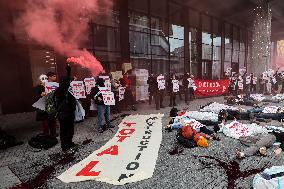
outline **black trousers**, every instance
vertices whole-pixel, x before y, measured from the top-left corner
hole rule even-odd
[[[189,88],[184,88],[185,102],[186,103],[188,103],[189,97]]]
[[[72,138],[73,140],[74,130],[74,115],[70,115],[66,116],[59,115],[58,119],[60,124],[60,132],[61,148],[64,150],[69,148],[73,145]]]
[[[169,106],[176,106],[176,93],[172,92],[170,92],[170,102]]]
[[[152,103],[152,100],[155,99],[155,95],[154,91],[150,91],[149,94],[149,105],[153,104]]]

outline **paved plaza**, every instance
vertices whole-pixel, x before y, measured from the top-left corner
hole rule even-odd
[[[23,141],[23,145],[10,148],[0,152],[0,188],[85,188],[83,189],[92,188],[130,188],[145,189],[152,188],[175,189],[188,188],[192,189],[199,188],[213,189],[232,188],[246,189],[251,188],[253,176],[265,168],[274,165],[282,165],[284,158],[282,153],[278,158],[271,155],[266,157],[254,156],[241,160],[235,160],[235,150],[243,148],[238,140],[227,137],[220,133],[221,141],[209,141],[209,148],[204,148],[184,149],[182,153],[171,155],[169,153],[176,145],[175,132],[168,132],[163,129],[163,136],[153,177],[142,181],[121,186],[117,186],[95,181],[86,181],[66,184],[55,178],[73,165],[86,157],[94,151],[98,149],[114,136],[117,130],[117,127],[112,130],[108,130],[101,134],[97,132],[96,127],[97,118],[93,117],[75,125],[75,131],[74,142],[80,144],[78,152],[71,154],[62,154],[59,144],[48,150],[37,150],[30,147],[27,142],[30,138],[40,132],[40,124],[35,121],[35,113],[23,113],[20,114],[0,116],[0,120],[1,126],[5,131]],[[115,114],[111,115],[112,121],[112,125],[117,126],[126,114],[139,114],[164,113],[163,125],[167,125],[169,118],[170,106],[160,110],[155,110],[154,105],[150,106],[146,103],[137,104],[138,111],[125,111],[119,114]],[[188,105],[181,101],[179,103],[178,110],[199,110],[199,107],[213,101],[223,103],[225,97],[216,97],[212,98],[196,99]],[[280,122],[271,122],[275,125],[280,125]]]

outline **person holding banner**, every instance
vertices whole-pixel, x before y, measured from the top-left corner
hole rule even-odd
[[[149,93],[149,105],[151,105],[153,97],[154,99],[156,95],[155,93],[157,92],[157,86],[156,88],[157,83],[156,78],[155,80],[154,74],[150,74],[149,79],[148,77],[147,83],[149,86],[149,91],[148,89]]]
[[[158,87],[157,85],[158,89],[156,95],[156,106],[158,109],[163,108],[164,108],[163,104],[163,100],[166,86],[165,81],[165,76],[163,74],[159,74],[161,75],[157,76],[157,83]]]
[[[184,92],[185,98],[185,103],[188,105],[189,88],[190,87],[189,83],[190,79],[190,75],[189,73],[185,73],[183,79],[183,83],[182,81],[183,85]]]
[[[100,89],[101,86],[101,88],[105,87],[104,82],[105,81],[101,78],[98,78],[95,87],[92,88],[91,91],[90,95],[92,99],[94,99],[96,106],[97,104],[98,114],[98,131],[99,133],[103,133],[106,129],[107,128],[103,128],[102,122],[103,120],[103,115],[105,118],[106,124],[108,128],[111,128],[110,121],[110,106],[106,105],[105,104],[103,98],[103,93]]]
[[[254,73],[251,73],[250,76],[250,92],[252,93],[256,93],[256,87],[257,77],[254,76]]]
[[[176,95],[179,90],[179,82],[176,78],[176,75],[174,74],[172,74],[172,76],[168,81],[168,90],[170,97],[170,102],[169,107],[176,106]]]
[[[127,72],[126,72],[123,77],[123,78],[120,79],[120,82],[123,87],[125,87],[125,99],[128,99],[123,101],[125,102],[127,106],[131,106],[132,110],[137,111],[137,109],[134,105],[134,98],[132,93],[131,86],[132,85],[131,81]]]

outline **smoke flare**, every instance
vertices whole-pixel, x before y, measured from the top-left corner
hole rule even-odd
[[[107,15],[112,5],[111,0],[46,0],[42,1],[34,0],[27,0],[24,13],[19,18],[16,23],[17,27],[24,27],[24,28],[30,39],[35,41],[42,45],[45,45],[53,48],[57,52],[65,56],[74,58],[68,58],[68,62],[73,62],[89,69],[94,77],[104,70],[100,63],[91,53],[86,50],[82,50],[83,43],[87,41],[89,32],[87,32],[89,20],[98,15]]]

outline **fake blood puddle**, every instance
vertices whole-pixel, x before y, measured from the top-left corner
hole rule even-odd
[[[234,189],[236,180],[240,178],[246,178],[252,175],[254,175],[263,171],[266,168],[261,168],[248,170],[242,171],[240,170],[240,166],[238,162],[236,161],[232,161],[226,162],[219,159],[215,157],[209,156],[193,156],[196,158],[201,158],[212,159],[216,161],[217,163],[216,165],[224,169],[227,177],[227,182],[228,184],[227,189]],[[207,163],[199,159],[199,160],[204,166],[212,165],[212,163]]]
[[[57,166],[61,166],[67,164],[75,160],[74,154],[75,156],[75,152],[71,152],[73,153],[67,153],[61,154],[63,153],[57,153],[49,155],[50,159],[55,162],[53,165],[47,166],[42,169],[36,176],[35,178],[31,180],[24,183],[22,183],[14,187],[10,188],[11,189],[33,189],[42,187],[47,180],[55,171]],[[82,142],[82,145],[86,145],[94,141],[91,140],[93,139],[87,139]]]

